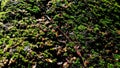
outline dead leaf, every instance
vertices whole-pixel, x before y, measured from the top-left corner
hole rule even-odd
[[[57,65],[62,65],[64,63],[62,62],[57,62]]]
[[[84,65],[86,68],[89,63],[89,61],[85,60],[84,63]]]
[[[118,53],[118,50],[115,50],[115,53]]]
[[[57,53],[57,55],[60,55],[62,51],[59,49]]]
[[[53,33],[56,32],[53,28],[52,31]]]
[[[45,59],[46,61],[51,63],[54,62],[50,59]]]
[[[49,40],[45,42],[45,45],[50,46],[52,46],[52,40]]]
[[[11,58],[8,65],[9,65],[15,62],[16,61],[12,59],[14,58]]]
[[[3,63],[0,63],[0,68],[1,68],[5,65]]]
[[[68,68],[69,66],[68,62],[66,62],[63,64],[63,68]]]
[[[36,62],[33,66],[32,64],[32,68],[36,68],[37,64]]]
[[[56,37],[58,37],[58,32],[55,33]]]
[[[67,50],[66,46],[64,49],[63,47],[63,51],[66,52]]]
[[[49,21],[45,21],[45,25],[49,24],[50,22]]]
[[[120,30],[117,30],[117,33],[120,34]]]

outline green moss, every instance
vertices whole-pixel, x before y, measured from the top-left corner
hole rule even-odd
[[[78,0],[43,0],[19,0],[21,1],[16,0],[14,1],[2,0],[0,3],[1,4],[0,9],[0,57],[4,57],[8,60],[5,62],[10,64],[5,64],[3,67],[7,65],[7,67],[19,68],[23,67],[24,68],[26,67],[29,68],[36,64],[36,68],[52,68],[56,67],[56,66],[61,68],[66,65],[69,65],[69,67],[78,68],[91,68],[98,67],[102,68],[106,67],[110,68],[117,67],[115,68],[120,67],[119,59],[120,43],[119,41],[120,37],[120,25],[119,20],[120,16],[120,6],[117,2],[116,0],[100,0],[102,1],[97,0],[91,1],[93,0],[82,0],[84,1]],[[1,61],[5,58],[0,58]],[[70,63],[70,65],[68,64],[66,63]]]

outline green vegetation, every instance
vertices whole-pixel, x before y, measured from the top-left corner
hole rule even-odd
[[[52,68],[56,67],[61,68],[119,68],[120,66],[120,12],[120,6],[119,1],[115,0],[0,0],[0,68]]]

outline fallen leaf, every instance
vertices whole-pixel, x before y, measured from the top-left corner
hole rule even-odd
[[[120,30],[117,30],[117,33],[120,34]]]
[[[89,63],[86,59],[84,62],[84,66],[86,67]]]
[[[68,68],[69,66],[68,62],[66,62],[63,64],[63,68]]]
[[[54,62],[50,59],[45,59],[46,61],[51,63]]]

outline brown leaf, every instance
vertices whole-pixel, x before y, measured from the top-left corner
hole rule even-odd
[[[32,65],[32,68],[36,68],[37,64],[35,63],[36,64]]]
[[[57,53],[57,55],[60,55],[62,51],[59,49]]]
[[[52,63],[53,61],[52,60],[48,58],[49,59],[45,59],[46,61]]]
[[[82,56],[79,50],[77,50],[77,54],[81,57]]]
[[[43,22],[45,23],[45,25],[49,24],[51,22],[48,21]]]
[[[69,66],[68,62],[66,62],[63,64],[63,68],[68,68]]]
[[[66,46],[64,49],[63,47],[63,51],[66,52],[67,50]]]
[[[120,34],[120,30],[117,30],[117,33]]]
[[[89,63],[89,61],[85,60],[84,63],[84,65],[86,68]]]
[[[118,53],[118,50],[115,50],[115,53]]]

